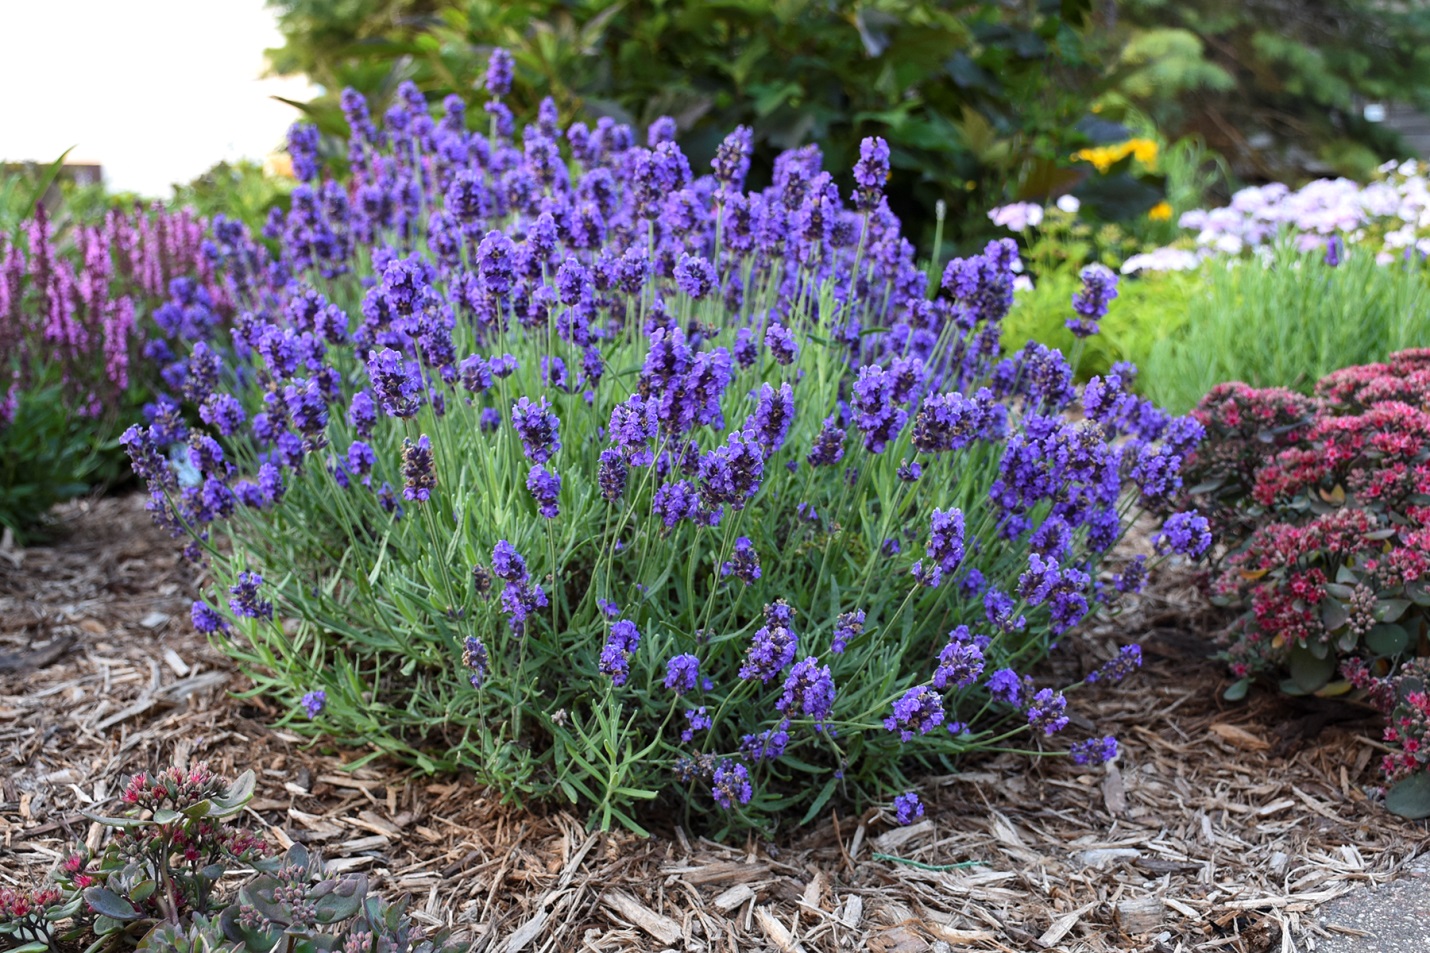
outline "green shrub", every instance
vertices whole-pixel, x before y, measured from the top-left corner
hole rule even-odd
[[[1079,147],[1127,135],[1115,122],[1090,121],[1088,89],[1103,83],[1100,62],[1090,56],[1089,0],[1041,0],[1012,4],[981,0],[953,5],[932,0],[872,0],[858,4],[779,0],[732,3],[582,0],[437,0],[417,6],[398,0],[375,0],[338,4],[323,0],[275,0],[285,44],[270,53],[278,72],[303,72],[329,92],[308,107],[312,118],[333,136],[346,134],[337,110],[337,90],[356,87],[379,113],[392,102],[400,80],[411,80],[434,101],[455,93],[480,117],[485,92],[473,85],[493,44],[513,51],[517,78],[507,104],[521,117],[534,117],[541,98],[550,94],[563,114],[582,111],[643,127],[664,115],[677,119],[680,143],[696,165],[706,164],[727,131],[743,123],[755,133],[755,180],[765,181],[777,152],[816,142],[839,172],[852,168],[861,138],[877,134],[889,142],[896,176],[889,186],[890,203],[913,240],[927,247],[935,201],[947,203],[955,237],[986,238],[990,230],[977,213],[1009,197],[1042,196],[1078,177],[1066,158]],[[1105,194],[1116,195],[1137,184],[1119,179]]]
[[[1128,362],[1143,367],[1157,342],[1177,332],[1185,323],[1190,299],[1198,292],[1199,278],[1172,271],[1122,279],[1118,286],[1118,303],[1102,321],[1100,333],[1084,340],[1080,350],[1065,323],[1072,312],[1068,302],[1080,283],[1070,272],[1059,270],[1016,295],[1014,306],[1004,324],[1004,342],[1010,349],[1033,340],[1077,356],[1076,374],[1082,379],[1107,374],[1115,363]],[[1138,378],[1146,388],[1147,371]]]
[[[92,486],[120,480],[125,469],[117,438],[119,411],[97,419],[77,419],[65,399],[65,390],[56,368],[38,368],[38,379],[23,390],[17,387],[12,393],[13,406],[8,424],[0,413],[0,528],[8,528],[22,545],[30,540],[45,514],[53,505],[85,492]],[[127,409],[132,413],[138,406],[129,402]]]
[[[1385,265],[1378,264],[1374,251],[1354,245],[1343,246],[1338,266],[1327,265],[1324,253],[1299,253],[1290,243],[1280,242],[1265,259],[1234,262],[1212,259],[1200,269],[1197,291],[1186,298],[1185,320],[1152,348],[1144,367],[1144,390],[1159,404],[1181,413],[1191,408],[1218,383],[1236,380],[1257,387],[1284,387],[1307,393],[1322,377],[1343,366],[1379,361],[1395,350],[1430,345],[1430,270],[1416,254]]]

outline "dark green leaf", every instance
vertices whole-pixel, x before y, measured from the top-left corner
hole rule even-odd
[[[1297,646],[1291,650],[1289,658],[1289,669],[1291,680],[1304,692],[1308,693],[1316,691],[1326,684],[1335,672],[1336,663],[1334,657],[1328,654],[1319,657],[1309,649]]]
[[[1377,603],[1374,612],[1375,617],[1379,622],[1392,623],[1400,619],[1412,603],[1407,599],[1387,599]]]
[[[816,798],[800,822],[800,826],[807,824],[815,818],[829,801],[836,789],[837,779],[831,777],[825,784]]]
[[[125,921],[136,919],[140,914],[130,902],[107,888],[99,886],[91,886],[83,891],[84,899],[93,911],[114,920]]]
[[[1349,619],[1349,612],[1344,603],[1329,597],[1322,600],[1321,607],[1321,617],[1323,625],[1328,632],[1334,632],[1346,624]]]
[[[1417,820],[1430,817],[1430,772],[1420,771],[1394,785],[1387,793],[1385,801],[1386,808],[1396,815],[1410,819]]]
[[[1409,633],[1401,625],[1390,623],[1381,623],[1372,627],[1366,635],[1365,642],[1368,649],[1380,656],[1396,656],[1405,651],[1409,644],[1410,638]]]

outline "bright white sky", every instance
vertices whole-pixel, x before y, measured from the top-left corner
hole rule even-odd
[[[49,163],[73,145],[70,160],[100,162],[109,188],[167,197],[174,182],[187,182],[221,160],[260,159],[282,145],[286,130],[299,113],[271,95],[304,101],[316,93],[303,79],[260,79],[267,66],[262,50],[280,44],[275,19],[262,0],[0,0],[0,160],[34,160]]]

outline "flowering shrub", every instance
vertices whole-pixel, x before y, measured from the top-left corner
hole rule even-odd
[[[1426,634],[1430,619],[1430,350],[1399,352],[1384,363],[1343,369],[1321,380],[1313,397],[1230,384],[1213,390],[1194,413],[1209,435],[1188,464],[1189,490],[1232,548],[1213,584],[1214,593],[1225,602],[1245,608],[1226,656],[1239,680],[1228,694],[1238,698],[1256,673],[1287,671],[1281,688],[1295,694],[1338,691],[1394,675],[1380,693],[1385,711],[1419,703],[1400,689],[1412,669],[1395,670],[1405,660],[1427,651]],[[1389,780],[1399,780],[1422,766],[1415,715],[1395,714],[1387,739],[1403,751],[1386,762]],[[1331,683],[1339,667],[1350,682]]]
[[[21,533],[54,502],[119,475],[113,440],[116,421],[132,414],[160,381],[161,370],[174,358],[165,342],[165,335],[199,335],[197,302],[206,301],[213,324],[218,320],[223,292],[213,281],[204,243],[204,223],[187,213],[160,210],[109,211],[100,222],[75,224],[59,235],[41,204],[12,238],[0,237],[0,524]],[[156,309],[169,295],[172,284],[180,302]]]
[[[0,889],[0,934],[18,942],[23,953],[42,953],[94,938],[88,949],[134,949],[156,953],[237,953],[282,950],[305,953],[341,948],[348,953],[437,953],[455,949],[445,932],[424,940],[400,906],[367,896],[366,876],[360,873],[325,879],[322,862],[296,843],[281,857],[272,857],[264,839],[231,823],[252,797],[255,777],[250,770],[231,785],[199,762],[187,770],[171,768],[152,776],[137,773],[123,791],[124,818],[87,815],[112,831],[96,855],[83,846],[63,859],[45,885],[23,891]],[[235,889],[220,890],[218,881],[250,867],[250,877]]]
[[[1315,180],[1295,190],[1280,182],[1244,188],[1234,193],[1226,207],[1189,209],[1177,219],[1186,236],[1175,244],[1124,263],[1124,272],[1186,267],[1189,254],[1194,259],[1238,257],[1268,250],[1280,237],[1288,237],[1300,253],[1330,251],[1334,256],[1348,244],[1367,250],[1381,266],[1404,258],[1414,250],[1422,256],[1430,253],[1430,179],[1421,163],[1389,161],[1380,167],[1378,177],[1364,184],[1345,178]]]
[[[125,434],[136,470],[150,481],[154,514],[210,562],[216,585],[194,604],[193,621],[244,666],[260,692],[289,701],[293,725],[405,757],[425,769],[464,767],[513,798],[561,798],[590,808],[600,823],[638,827],[634,806],[655,799],[721,808],[715,825],[768,824],[778,811],[811,818],[833,798],[883,801],[907,787],[903,771],[972,751],[1046,747],[1069,723],[1064,692],[1034,683],[1026,672],[1097,607],[1136,587],[1137,568],[1105,585],[1099,569],[1141,502],[1168,498],[1200,428],[1168,417],[1107,380],[1079,423],[1062,415],[1080,399],[1064,357],[1037,344],[1005,355],[999,326],[1011,303],[1016,253],[1009,241],[947,266],[936,298],[881,196],[890,152],[870,138],[854,170],[851,208],[811,147],[782,155],[771,188],[744,190],[750,134],[739,128],[724,141],[707,176],[696,177],[662,121],[639,147],[632,130],[604,121],[560,128],[549,104],[517,146],[497,97],[486,134],[468,134],[457,99],[436,118],[411,87],[380,130],[349,95],[351,181],[318,181],[303,128],[289,140],[299,179],[291,212],[268,223],[281,257],[255,269],[222,366],[213,352],[183,380],[204,424],[189,431],[164,417]],[[1106,313],[1107,284],[1090,277],[1080,327]],[[1077,748],[1090,761],[1112,756],[1115,743]],[[166,457],[181,442],[185,468]]]

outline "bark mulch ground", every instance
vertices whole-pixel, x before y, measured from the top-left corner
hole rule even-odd
[[[476,951],[636,950],[919,951],[1302,951],[1343,928],[1317,923],[1316,909],[1361,884],[1387,882],[1430,846],[1425,827],[1391,817],[1362,792],[1375,781],[1378,727],[1364,710],[1338,701],[1295,705],[1264,692],[1235,706],[1219,700],[1222,669],[1204,658],[1208,625],[1184,580],[1166,579],[1130,613],[1109,621],[1053,664],[1074,677],[1130,638],[1142,641],[1148,664],[1128,685],[1079,693],[1077,708],[1123,742],[1115,765],[1083,769],[1061,758],[990,757],[925,785],[926,818],[899,828],[878,812],[829,816],[774,841],[719,845],[670,827],[645,841],[625,833],[590,833],[578,817],[511,808],[463,777],[425,778],[383,761],[346,771],[361,752],[328,753],[273,725],[284,713],[261,699],[236,699],[243,680],[187,622],[192,576],[142,510],[142,496],[76,502],[58,510],[62,533],[54,545],[18,551],[0,545],[0,887],[41,875],[78,839],[95,844],[103,832],[80,813],[105,807],[133,772],[203,759],[230,776],[252,767],[260,780],[247,820],[280,844],[303,841],[339,870],[362,870],[387,895],[409,894],[420,920],[454,924],[473,938]]]

